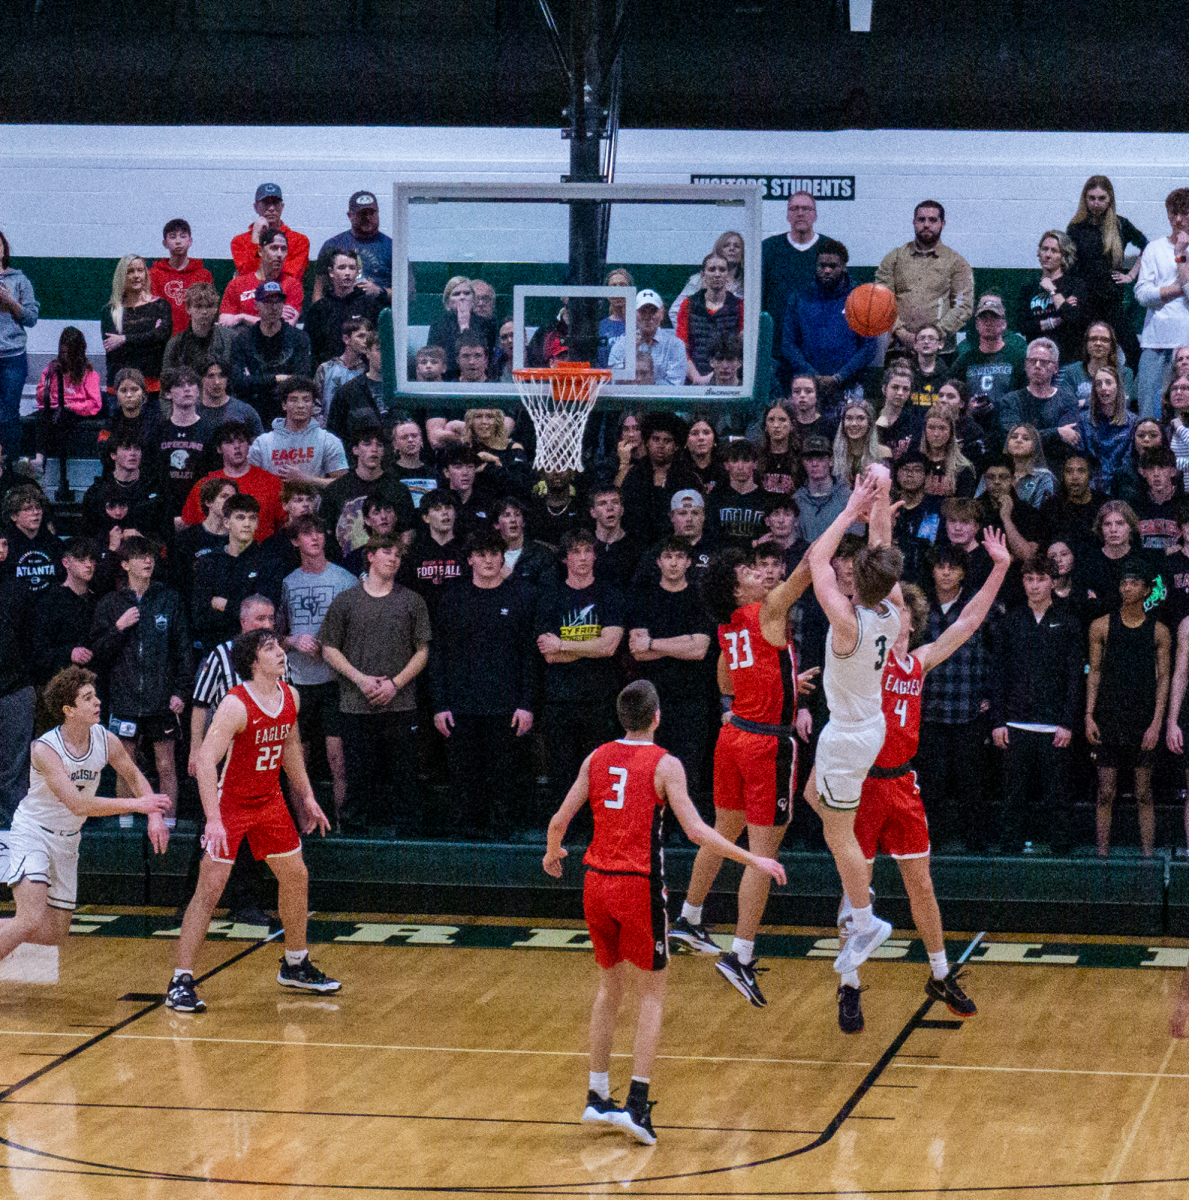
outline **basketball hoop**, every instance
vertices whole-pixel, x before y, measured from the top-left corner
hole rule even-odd
[[[536,431],[537,445],[534,466],[538,469],[551,472],[582,469],[582,445],[585,426],[601,390],[612,378],[612,370],[592,367],[587,363],[568,362],[547,368],[514,368],[513,374],[519,393]]]

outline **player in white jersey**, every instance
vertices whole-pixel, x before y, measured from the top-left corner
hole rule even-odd
[[[882,673],[900,630],[898,582],[903,569],[903,556],[891,543],[890,477],[885,468],[873,467],[857,481],[845,509],[808,552],[815,593],[829,620],[823,681],[830,717],[818,741],[814,767],[806,787],[806,798],[822,819],[825,838],[833,856],[853,913],[853,932],[833,965],[841,975],[855,970],[891,933],[891,925],[874,916],[868,893],[867,862],[853,831],[864,779],[882,747],[886,727],[882,709]],[[869,525],[869,544],[854,558],[856,595],[853,602],[839,590],[831,560],[850,523],[866,519]],[[887,601],[894,592],[895,605]]]
[[[23,943],[54,947],[65,943],[76,904],[78,855],[81,828],[88,817],[140,812],[147,815],[150,839],[156,851],[164,853],[169,835],[162,816],[172,805],[167,795],[155,794],[117,737],[102,728],[94,673],[73,665],[53,676],[44,693],[46,707],[63,722],[33,742],[31,749],[30,787],[13,815],[10,831],[0,834],[0,875],[14,891],[17,916],[0,921],[0,959]],[[96,796],[101,771],[109,763],[134,795],[128,798],[114,799]]]

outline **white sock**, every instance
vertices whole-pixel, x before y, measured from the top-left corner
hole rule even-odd
[[[694,906],[687,902],[683,902],[680,916],[696,926],[702,924],[702,919],[703,905]]]
[[[928,957],[933,977],[938,980],[945,979],[949,972],[949,967],[946,956],[945,949],[936,953],[929,953]]]
[[[650,1077],[641,1077],[633,1075],[631,1077],[632,1082],[637,1082],[645,1084],[650,1084]]]
[[[872,905],[868,904],[865,908],[852,906],[854,933],[864,933],[875,925],[875,918]]]
[[[188,970],[178,968],[174,970],[172,980],[171,982],[175,982],[183,976],[189,976],[193,974]]]
[[[287,964],[291,966],[297,966],[308,956],[308,950],[294,951],[285,950],[285,959]]]
[[[741,964],[748,964],[754,959],[754,941],[747,941],[736,937],[733,939],[731,952],[735,954]]]
[[[595,1092],[600,1098],[605,1100],[610,1098],[609,1072],[597,1072],[591,1071],[589,1074],[589,1088]]]
[[[850,971],[841,976],[841,985],[857,988],[861,987],[857,971]]]

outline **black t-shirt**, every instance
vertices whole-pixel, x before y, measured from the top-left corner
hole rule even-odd
[[[1158,503],[1152,500],[1148,488],[1144,485],[1133,507],[1138,520],[1141,542],[1146,550],[1162,553],[1178,542],[1180,535],[1180,526],[1175,516],[1184,498],[1175,489],[1171,499]]]
[[[564,643],[590,640],[599,637],[606,626],[625,627],[624,603],[619,590],[597,581],[589,587],[574,590],[565,581],[539,598],[533,636],[549,633],[557,634]],[[544,670],[544,693],[547,705],[571,708],[586,705],[604,709],[616,693],[617,677],[614,660],[609,658],[581,658],[571,663],[546,663]]]
[[[711,656],[716,630],[701,602],[696,588],[688,584],[682,591],[670,592],[657,585],[638,591],[629,601],[626,629],[645,628],[654,640],[694,634],[705,634],[711,639],[706,655]],[[667,656],[638,664],[641,674],[656,686],[663,703],[700,698],[699,686],[705,671],[705,660],[684,660]]]
[[[942,386],[950,377],[949,371],[939,358],[932,373],[926,374],[918,368],[914,368],[914,379],[910,402],[912,406],[928,408],[934,404]]]
[[[794,420],[793,428],[803,450],[809,437],[819,437],[825,439],[832,448],[837,429],[837,423],[824,415],[820,415],[812,422],[804,423]]]
[[[893,539],[904,556],[904,571],[902,577],[905,582],[919,584],[927,573],[925,567],[927,550],[935,544],[944,531],[944,522],[941,516],[942,498],[927,495],[913,508],[902,508],[897,511],[893,531]]]
[[[323,489],[320,514],[329,532],[346,553],[354,547],[356,539],[363,527],[363,509],[366,498],[374,492],[391,498],[396,513],[398,530],[417,527],[415,509],[409,489],[386,473],[373,481],[365,481],[354,471],[350,471]]]
[[[440,487],[437,475],[433,468],[423,464],[417,467],[407,468],[397,464],[392,467],[391,474],[408,488],[415,508],[419,508],[422,497],[430,491]]]
[[[180,513],[193,486],[206,472],[205,454],[212,437],[212,422],[200,416],[199,420],[188,426],[179,426],[170,421],[164,423],[159,444],[171,515]]]
[[[597,579],[612,586],[622,593],[626,591],[633,577],[645,548],[642,542],[630,534],[610,543],[601,541],[596,534],[594,546],[595,552],[595,574]]]
[[[759,487],[748,493],[741,493],[728,485],[717,489],[707,501],[708,517],[715,527],[724,546],[750,551],[753,542],[766,532],[766,517],[771,507],[773,498]]]

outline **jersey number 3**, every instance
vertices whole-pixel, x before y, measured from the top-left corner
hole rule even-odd
[[[746,628],[738,632],[729,632],[724,635],[728,645],[729,659],[729,669],[733,670],[747,668],[755,664],[750,643],[750,632]]]
[[[884,667],[887,655],[887,637],[881,635],[875,639],[875,645],[878,651],[878,658],[873,668],[877,671],[881,671]]]
[[[611,809],[623,809],[625,801],[625,792],[628,776],[628,769],[620,767],[608,767],[609,774],[616,780],[610,785],[615,798],[607,798],[604,802],[605,807]]]
[[[262,746],[259,752],[255,767],[256,771],[270,771],[276,768],[284,749],[284,744],[269,746]]]

